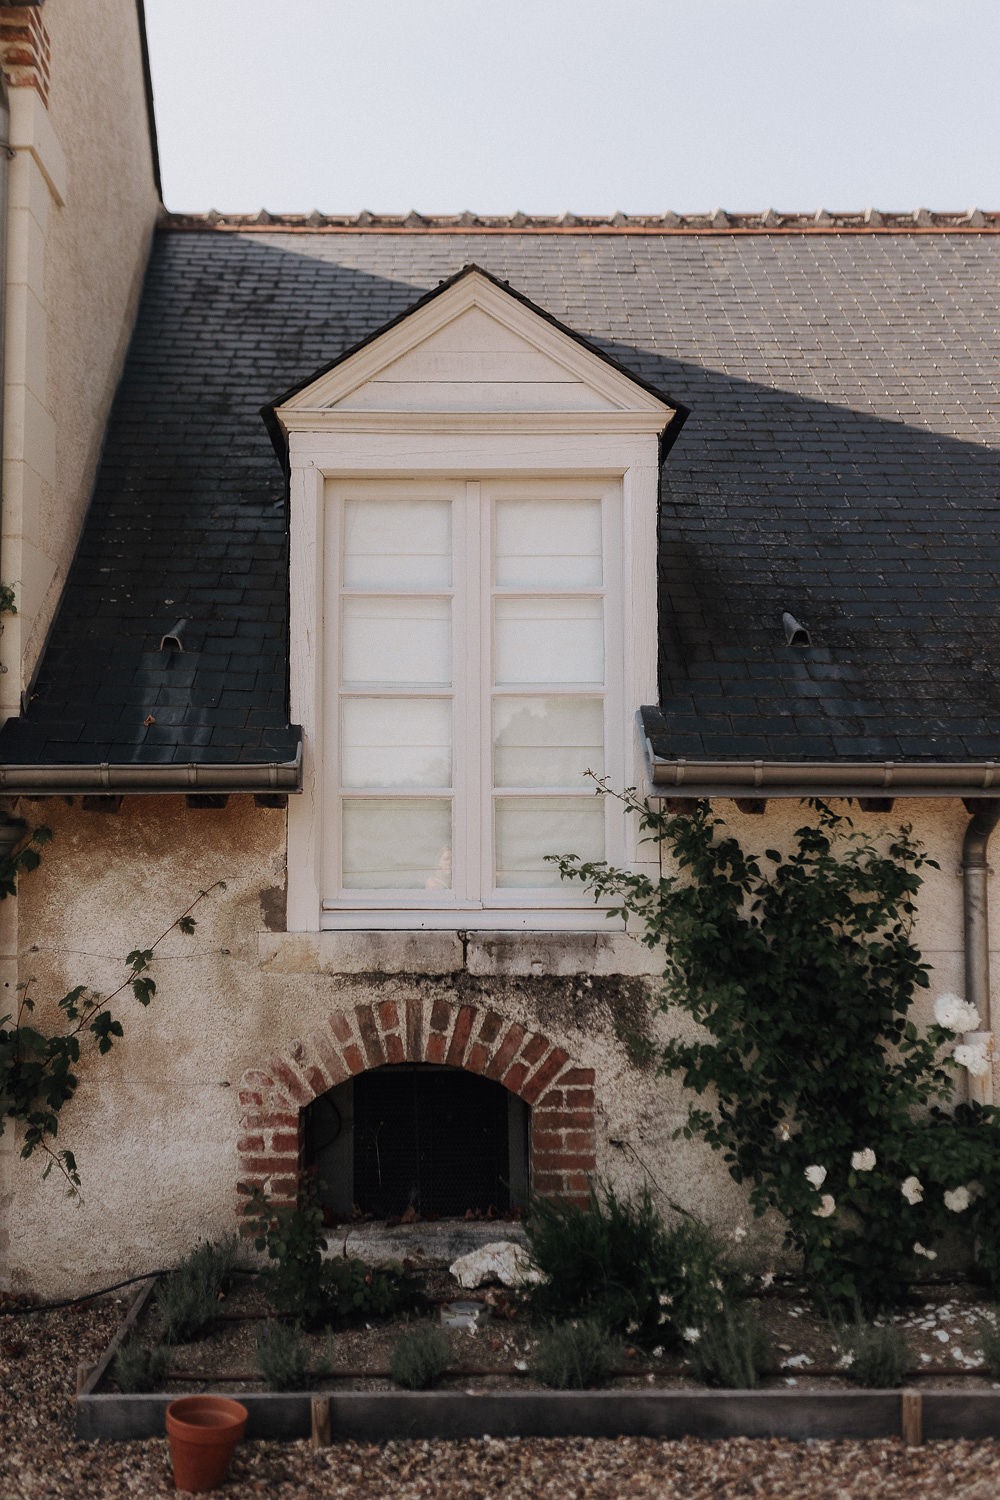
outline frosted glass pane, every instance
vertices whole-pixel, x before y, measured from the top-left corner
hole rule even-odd
[[[343,882],[346,889],[396,889],[438,891],[451,889],[451,806],[448,800],[373,799],[369,800],[345,800],[342,805],[342,848]]]
[[[499,686],[527,683],[604,683],[603,600],[592,598],[497,598],[495,602],[495,683]]]
[[[343,684],[348,687],[368,686],[451,685],[451,601],[447,599],[383,598],[345,597],[343,619]]]
[[[579,786],[582,773],[588,769],[603,775],[603,706],[601,700],[573,697],[497,698],[494,703],[494,784],[499,787]]]
[[[347,499],[344,508],[344,587],[399,590],[450,588],[452,574],[451,503],[448,499]]]
[[[496,803],[495,818],[497,885],[505,888],[556,887],[562,884],[556,867],[543,861],[546,854],[574,854],[587,861],[604,858],[604,815],[603,798],[592,796],[588,798],[499,798]]]
[[[372,699],[345,700],[342,711],[342,781],[346,787],[448,787],[451,783],[451,702],[432,699]]]
[[[501,587],[580,586],[601,586],[602,578],[601,500],[597,499],[544,499],[499,499],[495,505],[495,584]]]

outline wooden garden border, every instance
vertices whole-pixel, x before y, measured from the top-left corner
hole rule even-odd
[[[249,1412],[247,1438],[288,1440],[308,1437],[313,1430],[315,1406],[327,1405],[332,1440],[446,1439],[491,1436],[707,1438],[872,1439],[902,1436],[910,1443],[938,1439],[978,1439],[1000,1436],[1000,1393],[936,1391],[922,1393],[857,1390],[850,1392],[673,1391],[627,1392],[347,1392],[314,1397],[311,1393],[238,1393]],[[116,1440],[163,1436],[168,1395],[81,1394],[77,1401],[76,1429],[78,1438]]]
[[[468,1438],[473,1437],[607,1437],[704,1438],[873,1439],[901,1436],[912,1445],[926,1440],[1000,1438],[1000,1391],[833,1391],[504,1391],[235,1393],[248,1410],[247,1438],[289,1440],[313,1436],[313,1441]],[[156,1284],[153,1278],[142,1287],[103,1356],[79,1381],[75,1431],[82,1440],[121,1440],[161,1436],[165,1429],[165,1409],[174,1396],[161,1393],[142,1395],[99,1393],[97,1389],[121,1340],[137,1323]]]

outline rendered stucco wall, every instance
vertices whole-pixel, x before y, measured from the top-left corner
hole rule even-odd
[[[71,560],[90,495],[105,424],[131,330],[159,201],[153,175],[135,0],[47,0],[32,21],[43,28],[49,49],[47,90],[32,86],[29,72],[15,70],[10,91],[12,159],[10,173],[7,285],[3,530],[0,578],[16,587],[18,615],[6,619],[0,650],[7,672],[0,682],[0,710],[16,713],[19,691],[30,679]]]
[[[574,1068],[595,1070],[596,1169],[624,1186],[639,1184],[648,1168],[658,1193],[726,1226],[747,1218],[740,1193],[707,1150],[671,1141],[686,1105],[679,1088],[635,1066],[615,1032],[616,1019],[633,1026],[668,1024],[650,1017],[645,952],[628,940],[599,935],[418,934],[287,934],[274,930],[284,882],[285,813],[235,797],[223,810],[188,809],[181,799],[133,799],[117,813],[92,812],[60,802],[21,804],[21,814],[50,824],[55,836],[39,870],[22,882],[22,973],[39,1002],[82,982],[107,990],[123,972],[113,957],[151,942],[201,889],[221,879],[227,885],[200,905],[194,937],[170,936],[154,973],[160,989],[148,1011],[121,996],[126,1038],[107,1059],[85,1063],[78,1097],[62,1113],[62,1131],[78,1158],[84,1181],[84,1203],[72,1203],[55,1173],[42,1183],[40,1157],[22,1163],[8,1151],[0,1168],[0,1284],[52,1294],[101,1285],[170,1262],[197,1240],[233,1227],[248,1084],[244,1078],[278,1057],[296,1068],[297,1040],[368,1007],[404,1010],[417,997],[429,1017],[435,1000],[491,1011],[562,1048]],[[926,875],[918,940],[935,969],[932,993],[962,986],[960,849],[967,818],[960,802],[897,803],[893,815],[855,815],[866,829],[911,820],[942,868]],[[800,804],[769,803],[766,817],[740,816],[727,801],[718,805],[748,847],[779,846],[808,815]],[[991,893],[995,974],[1000,972],[1000,892]]]

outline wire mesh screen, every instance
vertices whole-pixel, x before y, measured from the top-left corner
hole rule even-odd
[[[381,1068],[358,1076],[354,1082],[354,1199],[359,1209],[378,1217],[399,1215],[410,1207],[423,1216],[461,1216],[470,1211],[506,1213],[510,1208],[509,1094],[499,1084],[462,1071],[416,1065]]]

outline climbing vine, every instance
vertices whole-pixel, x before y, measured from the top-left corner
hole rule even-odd
[[[946,1230],[964,1229],[977,1245],[981,1270],[995,1286],[999,1283],[1000,1111],[974,1104],[953,1105],[956,1070],[983,1071],[989,1060],[973,1045],[955,1045],[961,1034],[978,1030],[979,1016],[956,995],[938,996],[933,1024],[920,1030],[910,1014],[915,995],[929,987],[929,969],[914,942],[915,899],[925,870],[934,866],[907,826],[871,839],[855,830],[849,818],[816,801],[813,820],[795,831],[791,852],[747,853],[705,802],[677,815],[660,813],[625,792],[620,799],[666,855],[672,872],[657,878],[571,857],[556,859],[563,877],[582,881],[665,957],[660,1007],[686,1012],[700,1030],[671,1038],[655,1052],[661,1071],[678,1077],[695,1096],[679,1136],[702,1139],[723,1157],[733,1178],[746,1186],[755,1213],[776,1208],[786,1220],[786,1242],[802,1254],[811,1284],[827,1302],[876,1308],[899,1300],[918,1265],[937,1256],[935,1245]]]
[[[112,1005],[127,992],[143,1007],[149,1007],[158,987],[150,971],[161,943],[174,931],[190,936],[197,928],[193,912],[214,890],[226,888],[220,880],[199,894],[147,947],[133,949],[123,959],[123,976],[106,996],[79,984],[44,1009],[58,1024],[44,1029],[35,1023],[36,1004],[29,983],[19,987],[17,1011],[0,1016],[0,1135],[13,1120],[23,1125],[21,1158],[29,1158],[37,1149],[47,1158],[43,1176],[58,1168],[72,1193],[80,1191],[81,1177],[73,1150],[57,1144],[60,1111],[76,1092],[80,1081],[77,1069],[87,1050],[104,1056],[124,1034],[123,1022]],[[46,827],[37,827],[17,850],[0,859],[0,900],[17,894],[19,875],[36,869],[52,833]]]

